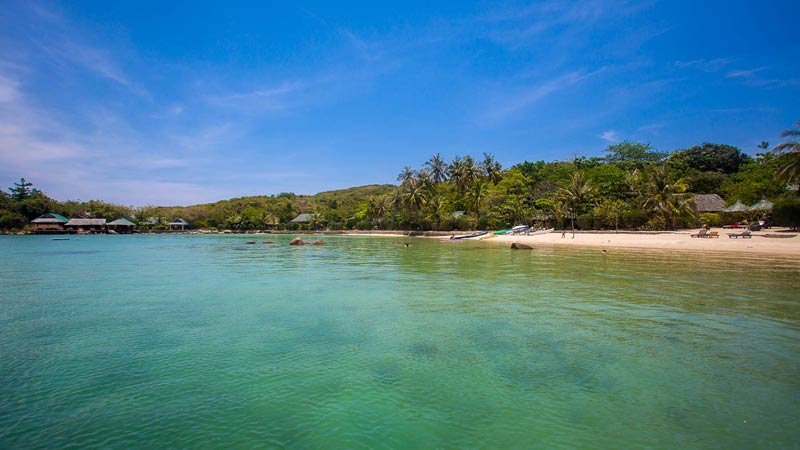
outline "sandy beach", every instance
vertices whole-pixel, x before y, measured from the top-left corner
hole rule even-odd
[[[608,250],[617,248],[634,249],[650,249],[704,252],[733,252],[747,254],[793,256],[800,257],[800,237],[794,236],[799,233],[786,232],[786,229],[772,229],[752,233],[751,239],[729,238],[727,233],[736,233],[741,231],[718,228],[713,228],[710,230],[718,232],[720,238],[692,238],[691,234],[696,233],[700,230],[684,230],[673,232],[651,233],[619,232],[597,232],[575,233],[575,238],[569,230],[563,238],[560,232],[529,236],[519,235],[515,236],[507,235],[496,236],[483,241],[487,242],[508,245],[514,242],[523,243],[533,246],[541,245],[602,248]],[[768,235],[782,237],[768,237]]]

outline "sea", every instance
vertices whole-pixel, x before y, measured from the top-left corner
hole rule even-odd
[[[800,448],[800,266],[795,258],[685,252],[581,249],[543,246],[519,251],[491,242],[442,243],[434,239],[398,237],[323,236],[324,246],[289,246],[287,235],[96,235],[55,242],[50,236],[0,236],[0,449],[152,449],[156,448],[297,449],[756,449]]]

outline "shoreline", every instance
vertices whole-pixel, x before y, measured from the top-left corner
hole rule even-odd
[[[562,239],[562,231],[539,235],[525,236],[516,236],[502,235],[482,240],[488,243],[510,245],[515,242],[532,246],[541,245],[560,247],[614,249],[684,251],[698,253],[714,252],[735,253],[745,255],[766,255],[800,257],[800,239],[795,232],[788,232],[783,229],[766,230],[752,233],[752,238],[729,238],[728,233],[737,233],[742,231],[720,228],[710,229],[719,233],[719,238],[692,238],[691,234],[696,234],[699,230],[683,230],[671,232],[638,233],[634,232],[576,232],[573,239],[571,231],[567,231]],[[781,237],[767,237],[768,235]]]
[[[572,230],[566,231],[563,239],[561,230],[545,234],[527,236],[523,235],[489,235],[482,238],[466,239],[452,242],[478,242],[490,245],[502,245],[509,246],[513,243],[526,244],[535,248],[536,246],[586,248],[597,248],[608,251],[613,249],[675,251],[698,253],[721,253],[764,256],[768,255],[800,258],[800,232],[793,232],[785,228],[777,228],[752,232],[752,238],[729,238],[727,233],[738,233],[742,231],[715,227],[710,230],[718,232],[719,238],[691,238],[700,230],[692,229],[673,231],[576,231],[573,239]],[[229,232],[205,230],[193,230],[153,233],[134,233],[140,235],[258,235],[331,236],[417,238],[445,240],[449,242],[448,238],[453,234],[465,234],[469,231],[446,232],[441,231],[363,230],[319,231],[297,230],[246,232]]]

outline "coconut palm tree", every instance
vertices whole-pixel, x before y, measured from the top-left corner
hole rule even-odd
[[[502,168],[500,163],[496,162],[492,154],[488,153],[484,153],[484,158],[483,162],[481,166],[483,173],[492,183],[498,183],[502,178]]]
[[[468,195],[471,209],[476,213],[480,213],[481,207],[489,191],[487,182],[479,180],[472,185],[469,191]]]
[[[426,212],[424,220],[434,225],[434,229],[439,229],[443,218],[447,215],[448,204],[445,199],[438,195],[433,195],[426,204]]]
[[[776,146],[773,150],[776,153],[781,155],[778,170],[776,174],[779,180],[788,183],[793,183],[800,182],[800,121],[795,123],[795,128],[784,130],[780,136],[788,140]]]
[[[464,167],[462,158],[459,156],[455,156],[452,161],[447,167],[447,173],[449,180],[451,184],[457,187],[461,186],[464,175]]]
[[[407,166],[405,166],[398,176],[396,180],[401,182],[401,184],[405,184],[411,179],[415,177],[416,173],[411,167]]]
[[[439,153],[436,153],[430,157],[430,158],[425,164],[426,167],[430,172],[432,179],[435,183],[439,183],[445,181],[447,177],[447,170],[448,168],[446,163]]]
[[[426,204],[430,196],[430,191],[424,183],[415,178],[411,178],[405,185],[403,196],[403,200],[404,204],[411,208],[413,212],[418,213],[421,208]]]
[[[567,183],[563,185],[557,193],[557,198],[565,203],[568,209],[578,213],[594,198],[597,193],[597,188],[585,178],[585,172],[579,171],[574,173]]]
[[[685,193],[686,185],[672,181],[665,166],[659,166],[645,174],[642,192],[644,196],[643,208],[662,216],[669,228],[674,228],[678,219],[695,216],[694,203],[692,196]]]

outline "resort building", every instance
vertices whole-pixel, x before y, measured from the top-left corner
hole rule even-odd
[[[695,203],[695,209],[697,213],[718,212],[722,211],[725,207],[725,202],[718,194],[697,194],[693,196]]]
[[[173,231],[182,231],[188,228],[189,227],[189,223],[183,219],[179,218],[169,223],[168,222],[169,229]]]
[[[52,213],[47,213],[31,221],[34,234],[52,234],[63,233],[65,229],[64,225],[70,220],[60,214]]]
[[[134,232],[136,225],[132,222],[124,218],[121,218],[108,223],[109,231],[113,231],[120,234],[130,234]]]
[[[89,233],[107,233],[107,226],[106,219],[90,218],[72,218],[64,224],[65,229],[70,232]]]

